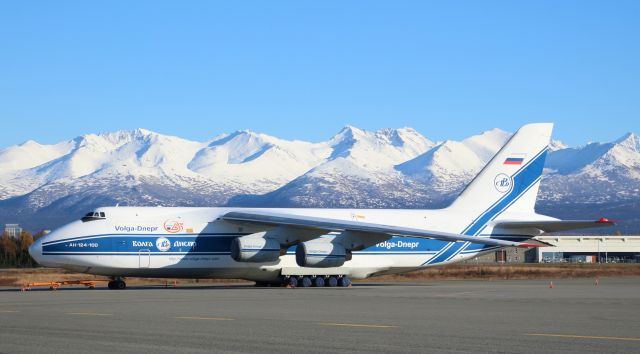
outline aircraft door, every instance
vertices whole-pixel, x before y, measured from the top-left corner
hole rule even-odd
[[[150,250],[148,249],[142,249],[140,250],[139,251],[139,268],[149,268],[150,266]]]

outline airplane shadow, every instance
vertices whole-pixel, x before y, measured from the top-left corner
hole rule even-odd
[[[338,290],[336,289],[347,290],[355,288],[392,287],[431,287],[436,285],[432,283],[423,283],[417,282],[413,283],[393,282],[381,282],[361,283],[354,283],[352,287],[346,288],[337,287],[333,288],[324,287],[319,289],[314,287],[289,289],[283,286],[256,286],[252,284],[177,284],[174,288],[173,284],[163,285],[165,284],[156,284],[128,285],[126,289],[122,290],[114,290],[102,285],[92,289],[82,286],[63,286],[55,290],[52,290],[46,287],[35,287],[23,292],[47,292],[86,291],[141,291],[164,290],[184,291],[205,290],[289,290],[293,291],[302,289],[308,291],[321,291],[324,289]],[[21,292],[21,288],[17,287],[2,287],[0,292]]]

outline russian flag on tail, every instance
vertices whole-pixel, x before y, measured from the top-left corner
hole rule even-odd
[[[503,164],[506,165],[520,165],[523,163],[524,159],[524,157],[507,157]]]

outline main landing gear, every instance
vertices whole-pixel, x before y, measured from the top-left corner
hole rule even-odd
[[[345,275],[343,276],[293,276],[283,277],[283,282],[285,286],[292,287],[349,287],[351,284],[351,279]]]
[[[123,279],[119,278],[117,278],[108,282],[108,287],[109,289],[122,290],[126,288],[126,283]]]

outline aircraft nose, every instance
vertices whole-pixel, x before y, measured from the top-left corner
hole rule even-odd
[[[28,251],[31,256],[36,262],[40,263],[42,258],[42,238],[35,240],[33,244],[29,247]]]

